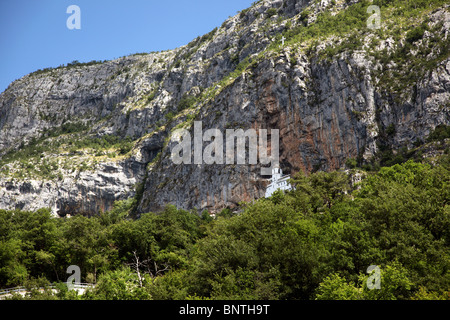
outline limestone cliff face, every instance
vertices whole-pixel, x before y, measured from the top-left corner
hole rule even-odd
[[[360,34],[365,39],[357,49],[346,50],[345,37],[335,35],[303,43],[288,42],[285,46],[280,41],[281,33],[315,24],[318,14],[328,10],[338,13],[353,5],[341,0],[332,4],[325,1],[265,0],[225,21],[221,27],[181,48],[169,51],[135,55],[101,63],[79,64],[34,73],[14,82],[0,96],[0,208],[36,209],[49,206],[55,214],[93,214],[110,209],[114,201],[136,196],[139,200],[138,212],[157,211],[170,203],[182,208],[215,211],[264,196],[268,176],[261,176],[261,165],[174,164],[170,156],[175,143],[171,138],[175,128],[185,128],[193,134],[193,121],[202,121],[203,129],[216,128],[225,134],[226,129],[278,129],[280,133],[280,164],[286,173],[342,169],[348,158],[372,159],[382,144],[396,150],[403,146],[412,147],[414,142],[422,140],[439,124],[449,124],[450,58],[439,52],[448,47],[449,14],[447,5],[425,14],[430,29],[408,49],[415,54],[423,47],[430,47],[429,56],[435,55],[426,68],[416,64],[409,78],[402,65],[381,57],[379,53],[395,55],[406,41],[386,37],[370,48],[371,36],[367,31]],[[92,142],[102,138],[119,136],[119,140],[100,148]],[[439,47],[432,40],[438,34],[445,44]],[[130,147],[124,150],[120,140],[130,140]],[[327,47],[341,47],[327,56]],[[392,71],[402,74],[404,78],[391,76]],[[49,164],[53,174],[43,174]],[[143,186],[142,193],[136,194],[138,184]],[[411,85],[401,79],[415,78]]]
[[[408,101],[387,108],[386,100],[390,98],[381,96],[367,70],[367,60],[357,53],[334,60],[331,64],[312,61],[301,54],[296,55],[297,65],[292,65],[289,58],[292,53],[287,50],[276,58],[263,61],[248,74],[242,76],[220,94],[212,104],[199,118],[206,128],[217,128],[225,134],[227,128],[280,129],[280,163],[285,173],[308,172],[319,170],[335,170],[344,167],[347,158],[356,158],[361,154],[370,159],[377,151],[377,139],[384,120],[386,127],[392,124],[398,129],[391,141],[396,148],[405,144],[411,147],[413,142],[426,136],[439,123],[448,123],[449,110],[430,102],[429,95],[420,96],[412,105]],[[185,208],[198,208],[212,210],[225,207],[234,207],[241,201],[250,201],[264,196],[266,183],[260,173],[260,166],[240,165],[174,165],[169,157],[173,144],[163,151],[163,160],[149,172],[141,211],[159,210],[165,203],[172,203]],[[450,61],[446,61],[441,68],[446,80],[440,82],[439,86],[420,90],[431,90],[436,99],[448,100],[449,73]],[[364,81],[354,74],[363,74]],[[312,83],[317,90],[309,90]]]

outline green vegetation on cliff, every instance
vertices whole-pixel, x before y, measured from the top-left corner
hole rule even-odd
[[[81,269],[83,282],[96,282],[96,287],[79,297],[61,287],[57,295],[33,293],[31,298],[86,299],[381,299],[448,299],[450,285],[449,260],[450,222],[449,191],[450,161],[447,155],[432,164],[409,162],[385,168],[368,176],[358,187],[352,186],[348,175],[342,172],[318,172],[308,176],[298,175],[292,180],[297,189],[288,193],[277,192],[270,198],[243,205],[241,214],[235,215],[224,209],[214,220],[206,213],[189,212],[169,206],[160,214],[148,213],[136,220],[129,218],[130,202],[119,202],[112,211],[90,218],[79,216],[61,219],[52,218],[48,210],[43,209],[36,212],[8,211],[0,210],[0,287],[9,287],[33,283],[62,282],[67,280],[66,267],[77,264]],[[380,266],[381,273],[381,289],[369,290],[367,268],[372,265]]]

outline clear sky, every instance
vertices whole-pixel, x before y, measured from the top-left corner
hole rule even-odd
[[[127,0],[0,0],[0,93],[4,91],[11,82],[31,72],[48,67],[55,67],[76,60],[83,62],[94,60],[108,60],[135,53],[166,50],[181,46],[221,25],[230,16],[234,16],[237,12],[250,6],[254,0]],[[71,14],[66,12],[69,5],[77,5],[80,9],[81,29],[68,29],[66,23]]]

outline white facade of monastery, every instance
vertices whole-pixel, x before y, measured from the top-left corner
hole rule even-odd
[[[282,170],[278,167],[274,167],[272,170],[272,178],[270,179],[270,183],[267,187],[265,194],[266,198],[270,197],[276,190],[292,190],[292,186],[290,185],[288,181],[291,177],[288,175],[284,175],[283,177]]]

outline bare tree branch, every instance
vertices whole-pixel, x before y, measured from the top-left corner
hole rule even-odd
[[[153,267],[154,269],[152,271],[151,265],[152,259],[149,258],[145,260],[141,261],[139,257],[136,252],[137,251],[133,251],[133,260],[131,263],[127,263],[127,265],[131,266],[136,272],[138,277],[139,285],[141,288],[143,285],[143,277],[141,273],[141,268],[147,268],[147,272],[151,277],[153,279],[162,274],[170,269],[170,265],[166,262],[162,263],[162,265],[158,266],[158,265],[154,260],[153,263]]]

